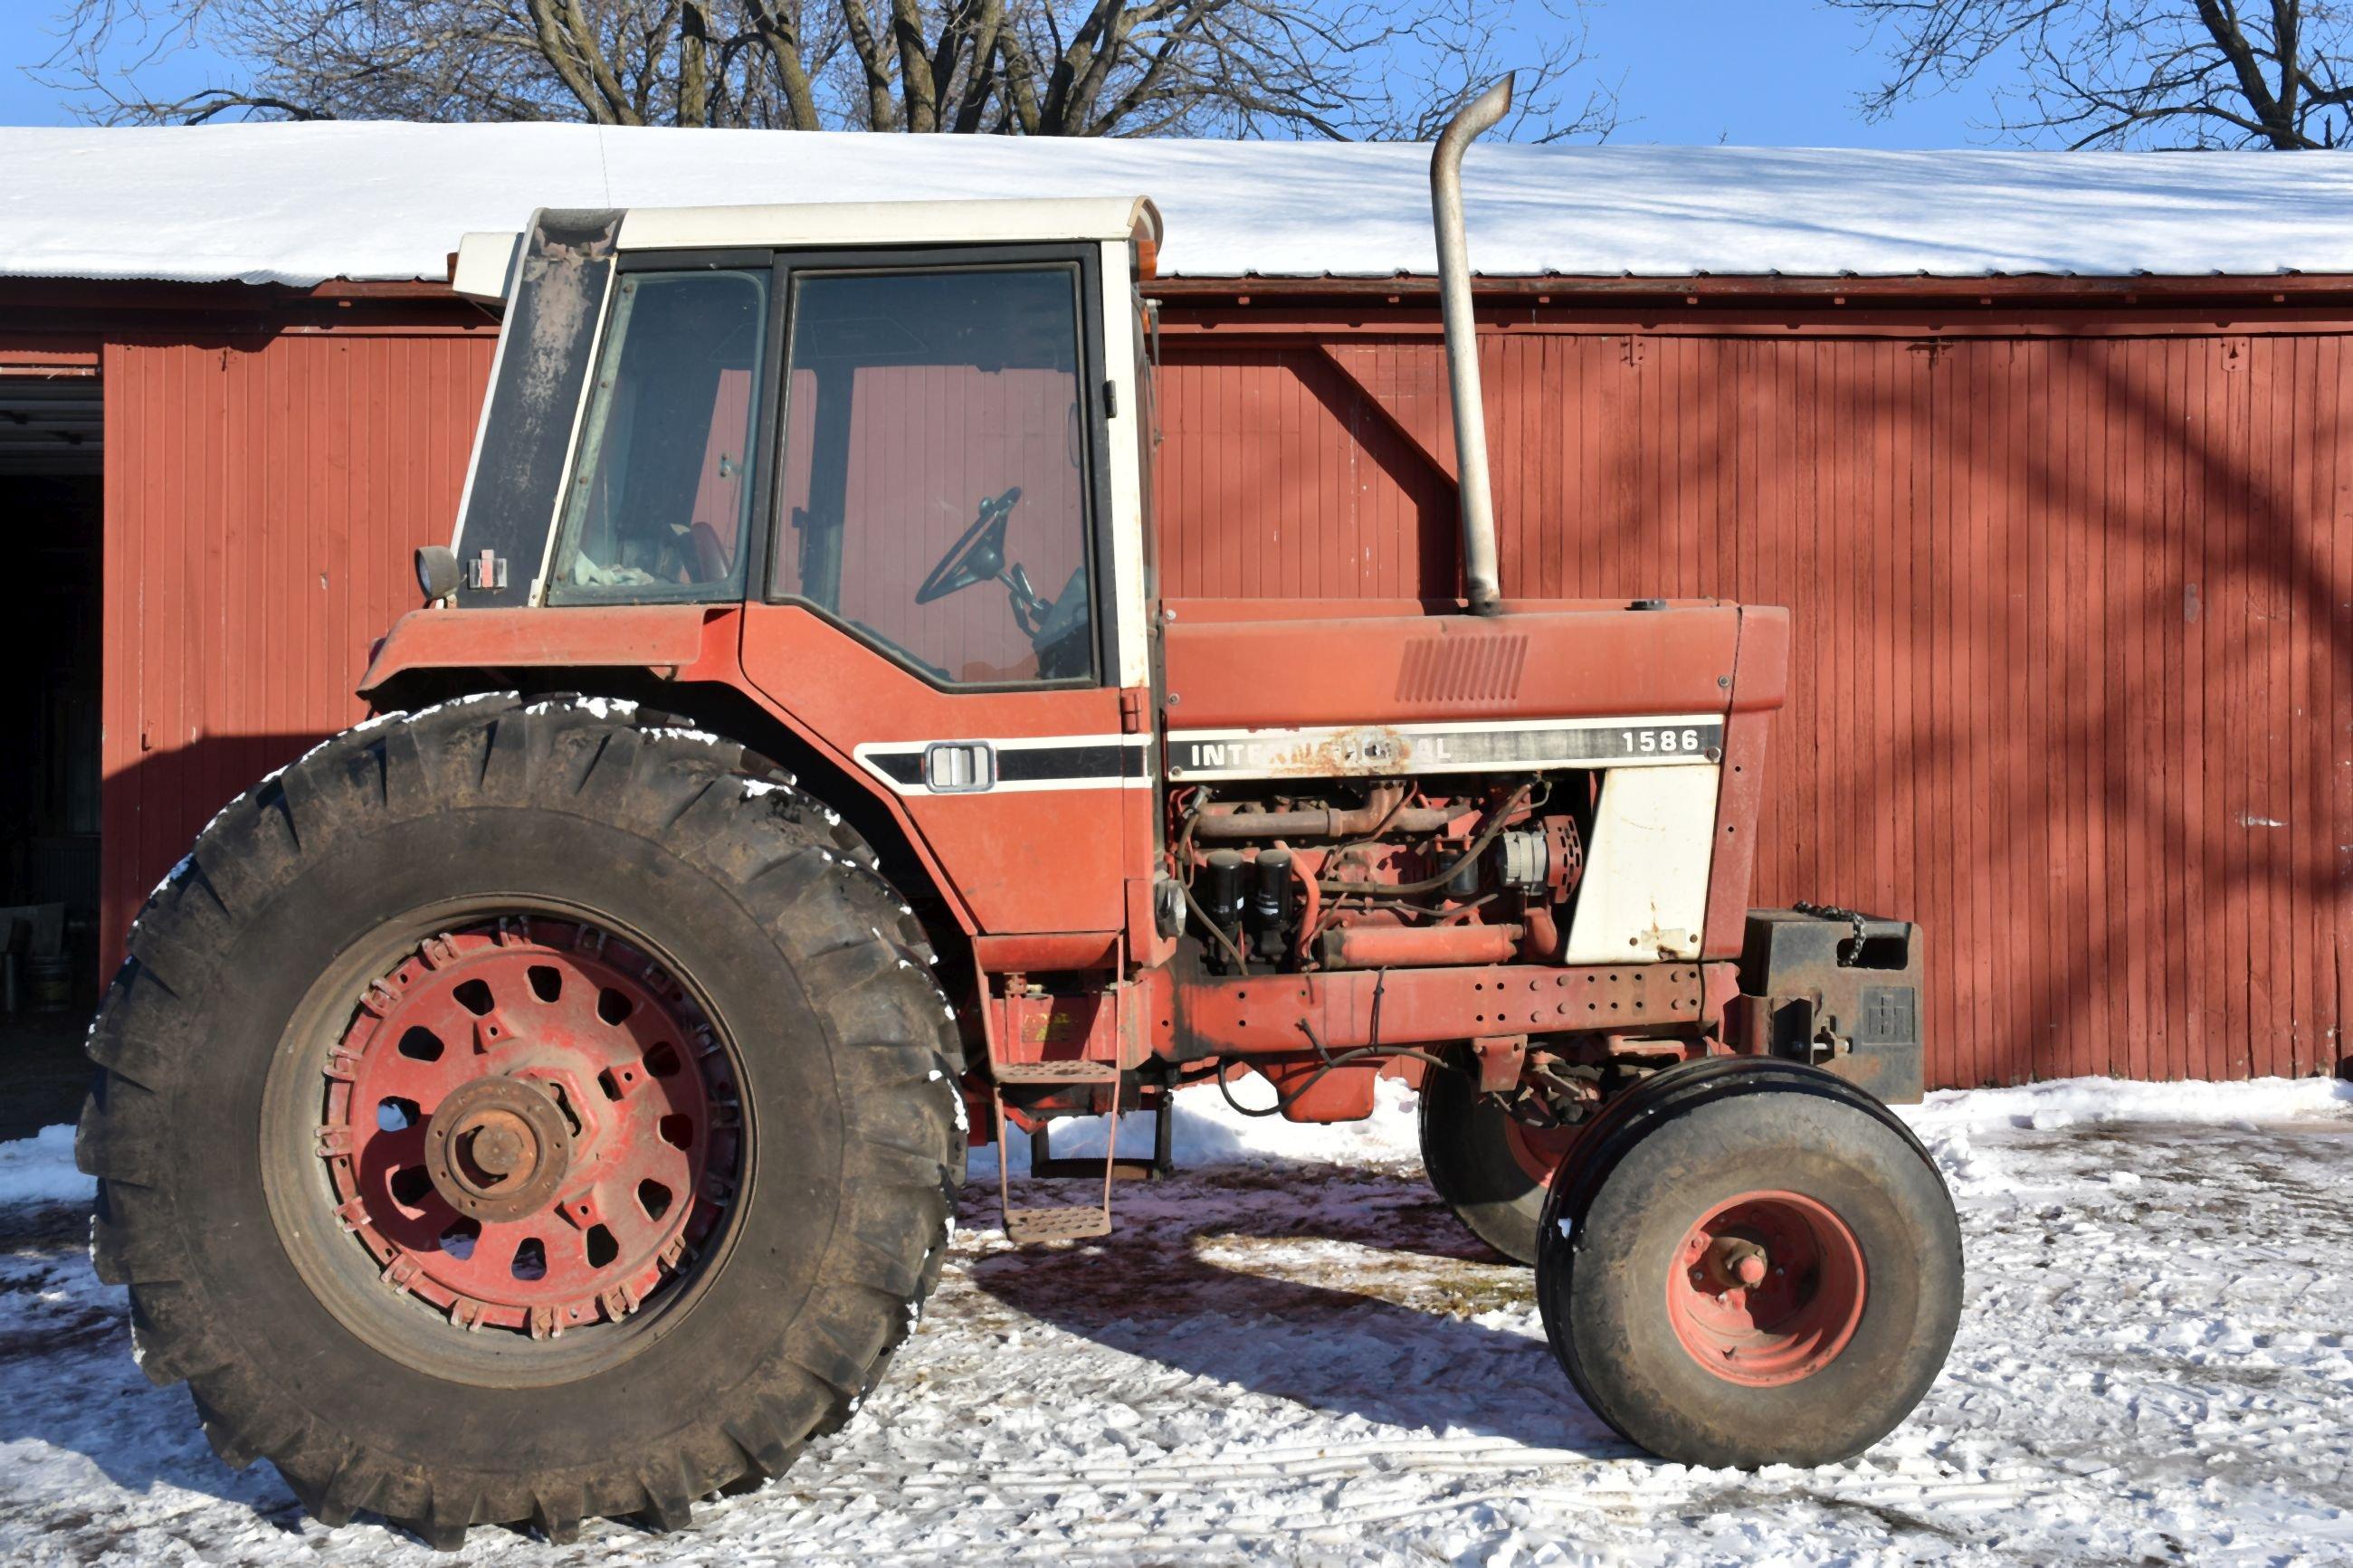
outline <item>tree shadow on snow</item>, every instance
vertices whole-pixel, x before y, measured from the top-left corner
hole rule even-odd
[[[1571,1450],[1599,1459],[1641,1457],[1586,1408],[1542,1337],[1524,1331],[1534,1301],[1532,1275],[1455,1232],[1455,1223],[1419,1180],[1333,1167],[1206,1173],[1145,1190],[1124,1186],[1114,1194],[1115,1233],[1099,1243],[993,1252],[963,1268],[972,1286],[1019,1312],[1090,1341],[1199,1377],[1388,1426],[1504,1439],[1534,1447]],[[1016,1203],[1086,1202],[1092,1189],[1075,1181],[1016,1195]],[[971,1223],[987,1226],[997,1220],[994,1191],[972,1207]]]

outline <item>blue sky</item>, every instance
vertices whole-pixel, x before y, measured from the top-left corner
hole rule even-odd
[[[1975,89],[1909,106],[1886,123],[1866,124],[1853,108],[1854,94],[1875,81],[1881,66],[1852,16],[1825,10],[1811,0],[1609,0],[1590,9],[1593,48],[1606,79],[1620,82],[1621,109],[1628,120],[1618,140],[1664,143],[1911,147],[1965,146],[1982,140],[1970,122],[1988,119],[1984,91]],[[48,0],[0,0],[0,124],[74,123],[70,103],[24,74],[55,49],[56,9]],[[198,85],[205,63],[183,58],[156,85]]]

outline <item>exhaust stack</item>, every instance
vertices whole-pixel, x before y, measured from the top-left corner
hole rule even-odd
[[[1461,186],[1461,163],[1470,142],[1502,119],[1512,104],[1514,77],[1508,73],[1460,111],[1442,131],[1432,157],[1430,175],[1445,341],[1456,443],[1466,594],[1472,614],[1493,615],[1500,611],[1497,551]]]

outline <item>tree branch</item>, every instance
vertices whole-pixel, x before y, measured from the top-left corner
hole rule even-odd
[[[2260,11],[2233,0],[1825,0],[1862,18],[1889,58],[1887,79],[1861,98],[1865,115],[1883,119],[1903,103],[1985,74],[1995,76],[1995,121],[1985,129],[2004,139],[2030,142],[2059,139],[2069,146],[2251,146],[2286,150],[2334,146],[2342,142],[2353,94],[2339,90],[2344,62],[2353,51],[2353,6],[2345,0],[2266,0]],[[2153,140],[2162,127],[2179,127],[2189,134],[2186,143]]]
[[[1407,136],[1426,133],[1445,106],[1508,67],[1520,68],[1525,112],[1508,133],[1534,137],[1604,134],[1614,119],[1605,88],[1588,87],[1582,110],[1554,89],[1585,68],[1581,0],[69,0],[68,37],[44,68],[95,118],[154,122],[219,117],[586,121],[602,124],[836,128],[1073,135]],[[146,92],[139,79],[168,56],[201,49],[211,74],[197,91]]]

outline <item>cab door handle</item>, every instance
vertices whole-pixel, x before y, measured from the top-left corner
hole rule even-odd
[[[923,777],[926,789],[934,794],[980,793],[992,789],[997,781],[994,746],[986,741],[945,741],[928,743],[923,753]]]

